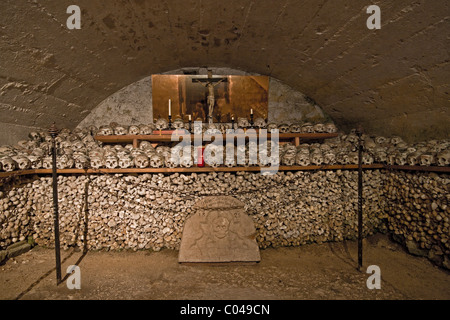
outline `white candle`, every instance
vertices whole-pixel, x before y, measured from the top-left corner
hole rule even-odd
[[[191,115],[188,115],[189,121],[191,121]]]
[[[169,113],[169,116],[171,116],[171,99],[169,99],[169,108],[168,106],[169,110],[168,108]]]
[[[250,112],[250,114],[253,114],[253,109],[251,109]]]

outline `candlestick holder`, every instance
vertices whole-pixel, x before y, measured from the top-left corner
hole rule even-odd
[[[254,124],[254,116],[252,112],[250,115],[250,127],[253,128]]]
[[[235,130],[235,125],[234,118],[232,118],[231,121],[231,126],[232,130]]]
[[[168,115],[168,129],[171,130],[172,128],[172,121],[171,120],[172,116],[170,115]]]
[[[189,133],[191,133],[192,127],[192,123],[190,119],[188,122],[188,129]]]

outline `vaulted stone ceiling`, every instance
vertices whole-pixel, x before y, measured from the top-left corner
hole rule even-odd
[[[73,128],[81,121],[104,99],[121,88],[149,75],[186,67],[227,67],[272,76],[307,95],[324,109],[342,129],[347,130],[361,123],[367,132],[386,135],[398,134],[411,141],[433,138],[448,138],[450,130],[449,93],[449,2],[445,0],[422,1],[402,0],[298,0],[234,0],[222,1],[166,0],[162,1],[128,0],[64,0],[52,1],[1,0],[0,5],[0,130],[3,142],[18,139],[35,127],[46,128],[54,121],[61,127]],[[81,30],[68,30],[66,8],[73,3],[81,7]],[[381,30],[368,30],[366,6],[377,4],[381,10]]]

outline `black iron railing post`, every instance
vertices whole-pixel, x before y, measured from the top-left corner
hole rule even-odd
[[[57,179],[57,173],[56,152],[57,154],[55,137],[56,138],[59,132],[54,123],[53,124],[48,131],[52,138],[52,151],[51,149],[52,157],[52,168],[53,190],[53,197],[54,219],[54,226],[55,248],[56,272],[57,286],[61,281],[61,270],[60,247],[59,222],[58,196]]]

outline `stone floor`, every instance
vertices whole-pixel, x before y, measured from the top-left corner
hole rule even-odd
[[[357,247],[354,241],[305,245],[301,247],[273,248],[261,250],[261,262],[253,265],[180,265],[177,260],[178,251],[164,250],[157,252],[148,251],[96,252],[91,251],[84,255],[80,252],[68,250],[62,252],[62,273],[65,278],[68,265],[77,264],[81,269],[81,289],[68,289],[66,278],[60,285],[56,285],[54,250],[37,246],[30,251],[7,261],[0,269],[0,300],[19,299],[141,299],[164,300],[182,299],[197,300],[223,299],[236,300],[274,300],[347,299],[351,300],[394,299],[433,299],[450,300],[450,273],[433,265],[426,259],[408,254],[399,245],[388,240],[386,236],[376,235],[364,240],[364,261],[362,271],[357,271]],[[368,265],[378,265],[381,272],[381,289],[368,289],[366,283],[369,276],[366,272]]]

